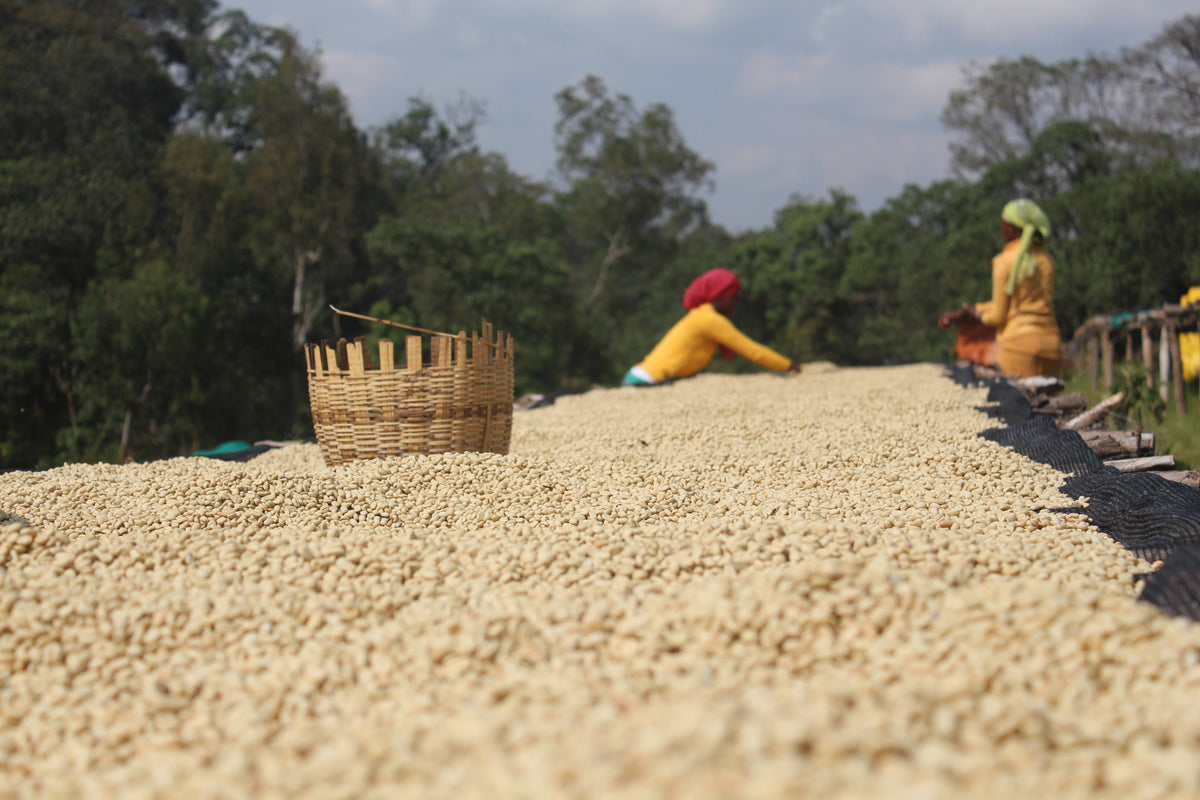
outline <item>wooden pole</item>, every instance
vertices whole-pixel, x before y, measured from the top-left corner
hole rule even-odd
[[[1159,359],[1159,393],[1165,403],[1169,400],[1170,381],[1170,344],[1166,324],[1160,326]]]
[[[1153,381],[1153,340],[1147,322],[1143,320],[1141,326],[1142,352],[1142,359],[1148,378]]]
[[[1114,347],[1111,328],[1107,326],[1101,329],[1101,351],[1104,386],[1107,389],[1113,385],[1113,363]]]
[[[1086,345],[1087,358],[1090,387],[1093,392],[1097,391],[1099,387],[1098,360],[1098,337],[1095,333],[1089,332]]]
[[[1173,322],[1167,322],[1165,335],[1169,335],[1170,343],[1170,352],[1173,368],[1173,389],[1175,396],[1177,413],[1182,415],[1187,413],[1187,403],[1184,389],[1183,374],[1179,338]]]

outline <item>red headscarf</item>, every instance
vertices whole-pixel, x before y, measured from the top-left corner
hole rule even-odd
[[[703,304],[737,293],[741,287],[739,280],[733,272],[720,268],[715,268],[709,270],[694,280],[685,291],[683,299],[684,309],[691,310]]]
[[[704,273],[693,281],[684,293],[683,302],[684,308],[690,311],[702,305],[737,293],[741,287],[739,280],[733,272],[720,268],[713,268]],[[722,358],[727,360],[735,358],[734,352],[724,344],[719,346]]]

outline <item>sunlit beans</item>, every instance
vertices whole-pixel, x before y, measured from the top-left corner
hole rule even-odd
[[[1185,797],[1200,791],[1200,631],[1135,600],[1141,563],[1077,515],[1047,511],[1077,504],[1057,491],[1063,476],[976,436],[995,423],[979,411],[985,391],[955,386],[933,365],[851,370],[810,364],[799,377],[707,375],[660,388],[597,390],[515,416],[511,453],[398,458],[326,469],[316,445],[287,446],[242,464],[191,458],[139,465],[69,465],[45,472],[0,474],[0,797],[79,798],[350,797],[891,797],[902,788],[917,797]]]

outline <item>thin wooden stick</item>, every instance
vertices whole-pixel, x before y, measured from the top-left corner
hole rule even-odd
[[[331,310],[340,315],[346,316],[423,333],[440,336],[453,336],[451,334],[398,323],[390,320],[376,318],[351,312],[343,311],[331,305],[329,305]],[[500,346],[489,342],[489,346],[494,347]]]

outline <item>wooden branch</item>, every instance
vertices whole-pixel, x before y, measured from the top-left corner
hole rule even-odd
[[[624,236],[624,227],[619,227],[615,232],[606,234],[609,244],[607,251],[602,261],[597,279],[587,303],[588,308],[599,300],[603,290],[607,275],[612,264],[631,251],[631,247],[623,242]]]
[[[331,305],[327,306],[337,314],[340,315],[363,320],[412,331],[438,336],[442,336],[454,338],[453,334],[402,324],[385,319],[376,318],[351,312],[341,310]],[[487,341],[483,343],[492,348],[498,348],[500,345],[494,342]],[[485,319],[482,324],[487,324]],[[460,336],[463,335],[460,331]]]
[[[1165,455],[1140,458],[1135,458],[1103,461],[1105,465],[1113,467],[1122,473],[1139,472],[1171,468],[1175,467],[1175,460],[1173,455]]]
[[[1067,430],[1079,430],[1095,423],[1103,419],[1111,409],[1120,404],[1124,398],[1123,392],[1118,392],[1102,401],[1092,408],[1070,420],[1061,427]]]
[[[1153,454],[1156,444],[1156,438],[1154,433],[1131,431],[1080,431],[1079,434],[1086,445],[1102,459],[1117,456],[1137,457]]]

